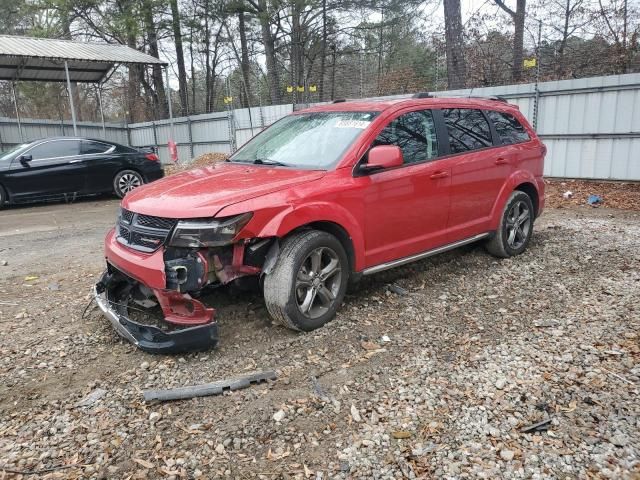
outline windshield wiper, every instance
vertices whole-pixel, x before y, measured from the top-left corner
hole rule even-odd
[[[286,164],[275,160],[258,158],[252,161],[253,164],[267,165],[280,166],[291,166],[288,164]]]

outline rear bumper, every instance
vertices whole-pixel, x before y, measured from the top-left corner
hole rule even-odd
[[[119,335],[144,351],[151,353],[179,353],[206,350],[216,346],[219,338],[218,325],[214,322],[182,329],[166,332],[156,327],[135,322],[118,312],[113,306],[113,302],[110,298],[112,283],[110,274],[106,271],[93,289],[94,299],[102,312]]]

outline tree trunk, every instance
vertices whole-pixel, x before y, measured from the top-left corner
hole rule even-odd
[[[142,4],[142,10],[146,33],[149,46],[149,54],[155,58],[159,58],[157,33],[153,18],[151,0],[144,0]],[[152,67],[152,77],[154,86],[157,111],[160,118],[166,118],[168,115],[168,107],[166,94],[164,88],[164,84],[162,72],[162,67],[155,63]]]
[[[461,17],[461,13],[460,0],[444,0],[445,33],[447,65],[448,85],[448,89],[455,89],[464,88],[466,84],[466,67],[464,55],[463,32]]]
[[[243,84],[244,97],[243,107],[250,107],[252,103],[250,83],[250,64],[247,43],[245,19],[245,13],[243,9],[238,12],[240,42],[241,48],[241,56],[240,62]]]
[[[523,65],[523,47],[524,31],[526,4],[526,0],[517,0],[516,11],[511,10],[504,2],[503,0],[495,0],[495,3],[504,11],[511,16],[514,23],[514,38],[512,50],[513,63],[512,64],[512,81],[517,82],[522,79]]]
[[[292,0],[292,27],[291,50],[291,60],[293,75],[294,86],[304,86],[304,67],[303,56],[304,54],[302,40],[302,30],[300,21],[301,9],[300,0]]]
[[[269,86],[270,96],[272,104],[279,104],[281,100],[280,87],[280,79],[278,74],[275,47],[275,42],[271,30],[270,18],[268,10],[267,0],[259,0],[259,11],[258,15],[261,26],[261,31],[265,52],[267,72],[267,78]]]
[[[179,95],[182,115],[188,115],[188,110],[187,78],[184,58],[180,16],[178,8],[178,4],[177,0],[170,0],[170,4],[172,16],[172,25],[174,37],[176,53],[176,58],[178,70],[179,90]]]
[[[514,22],[514,35],[513,54],[512,77],[513,81],[517,82],[521,81],[523,72],[523,44],[524,38],[525,18],[526,0],[517,0],[517,9],[513,18]]]
[[[196,85],[195,64],[194,60],[193,39],[193,24],[191,24],[190,31],[190,38],[189,47],[190,59],[191,81],[191,87],[192,91],[191,98],[191,112],[196,113]]]
[[[319,101],[322,102],[324,101],[324,89],[325,81],[324,83],[326,64],[327,33],[326,0],[322,0],[322,38],[321,49],[320,70],[318,90],[319,90]]]

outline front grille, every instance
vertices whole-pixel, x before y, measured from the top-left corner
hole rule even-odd
[[[165,218],[140,214],[121,208],[118,218],[116,239],[121,243],[133,249],[145,252],[151,252],[155,251],[165,243],[171,231],[177,222],[176,219]]]

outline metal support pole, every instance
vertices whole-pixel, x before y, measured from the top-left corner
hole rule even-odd
[[[101,120],[102,125],[103,137],[106,141],[106,131],[104,113],[103,109],[102,92],[102,88],[101,84],[98,84],[97,89],[98,87],[98,97],[99,105]]]
[[[541,43],[542,21],[538,19],[538,43],[536,51],[536,63],[535,92],[534,106],[533,119],[533,129],[537,132],[538,121],[540,93],[539,88],[540,66],[541,54],[540,52],[541,48]]]
[[[73,125],[74,132],[74,136],[77,136],[77,131],[76,116],[75,109],[72,92],[70,79],[68,67],[68,63],[66,60],[64,64],[65,65],[65,69],[67,85],[67,89],[68,93]]]
[[[194,157],[194,148],[192,130],[192,121],[190,116],[187,116],[188,136],[189,140],[190,154],[192,160]]]
[[[175,141],[174,122],[172,110],[171,94],[171,90],[169,84],[169,74],[168,65],[165,68],[165,76],[167,88],[167,95],[168,109],[170,124],[170,140]]]
[[[15,86],[15,82],[11,82],[12,95],[16,114],[16,119],[17,119],[20,138],[20,141],[23,142],[24,140],[22,127],[20,115],[18,105],[16,91]]]

